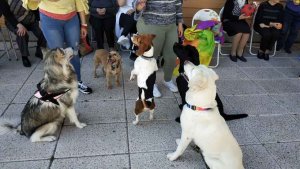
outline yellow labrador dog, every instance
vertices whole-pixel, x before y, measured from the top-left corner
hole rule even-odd
[[[215,82],[218,78],[218,76],[213,70],[202,65],[196,66],[187,60],[184,65],[184,69],[186,77],[189,82],[189,89],[186,94],[186,106],[185,104],[180,118],[182,131],[181,138],[180,140],[176,140],[178,146],[176,151],[167,155],[168,159],[172,161],[177,159],[182,154],[192,140],[201,149],[206,163],[211,169],[244,169],[242,159],[242,152],[236,140],[232,134],[224,119],[219,113],[215,99],[216,95],[216,87]]]

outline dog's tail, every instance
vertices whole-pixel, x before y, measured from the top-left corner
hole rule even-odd
[[[0,135],[4,135],[8,133],[20,133],[20,125],[16,125],[18,126],[14,125],[14,123],[12,121],[4,120],[1,119],[0,122]]]

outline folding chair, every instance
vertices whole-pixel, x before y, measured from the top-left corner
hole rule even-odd
[[[223,16],[224,7],[222,7],[219,13],[219,19],[221,22],[222,14]],[[227,53],[223,53],[222,50],[222,45],[220,48],[220,54],[224,56],[230,55]],[[223,32],[227,34],[227,32],[223,30]]]
[[[220,21],[220,17],[214,10],[210,9],[202,9],[200,10],[193,16],[192,21],[192,26],[194,26],[195,19],[196,20],[203,21],[212,20],[216,20]],[[215,42],[217,45],[217,61],[216,65],[212,66],[210,66],[208,67],[215,68],[219,65],[219,61],[221,50],[221,45],[219,41],[215,41]]]
[[[7,56],[10,62],[11,60],[9,52],[12,49],[13,50],[16,60],[18,60],[18,57],[15,50],[13,45],[12,36],[10,32],[6,27],[4,23],[5,23],[5,18],[2,16],[0,19],[0,34],[3,40],[4,47],[4,51],[5,51]],[[4,34],[3,29],[7,29],[8,38],[9,38],[10,47],[9,49],[6,43],[5,35]]]
[[[254,30],[254,26],[253,26],[255,22],[255,16],[256,18],[257,9],[255,13],[254,12],[253,20],[251,26],[251,31],[250,40],[249,53],[252,55],[257,55],[257,53],[252,52],[252,48],[254,48],[253,45],[253,39],[254,33],[259,34],[259,33]],[[274,50],[272,55],[269,55],[273,57],[274,55],[275,57],[276,52],[277,40],[274,45],[274,49],[272,50]],[[257,46],[256,48],[258,48]],[[258,10],[258,7],[257,8]]]

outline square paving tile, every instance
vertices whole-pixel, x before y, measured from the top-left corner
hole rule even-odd
[[[270,167],[273,169],[280,169],[279,165],[278,165],[273,157],[267,151],[262,145],[251,145],[247,146],[242,146],[243,157],[243,161],[245,169],[270,169]]]
[[[20,161],[27,160],[33,160],[50,159],[53,154],[54,149],[56,144],[56,142],[31,143],[29,139],[27,137],[17,134],[13,133],[9,133],[4,136],[0,137],[0,162]]]
[[[247,75],[250,79],[280,79],[285,78],[285,75],[279,72],[274,68],[270,67],[272,68],[244,68],[242,69]]]
[[[177,147],[175,140],[181,137],[181,129],[180,125],[173,120],[174,121],[162,121],[156,122],[158,121],[148,122],[142,122],[137,125],[136,126],[131,123],[130,122],[128,128],[129,142],[130,153],[143,152],[155,151],[170,150],[175,150]]]
[[[0,81],[0,85],[8,85],[13,84],[11,85],[23,84],[30,74],[32,72],[26,71],[19,71],[3,70],[5,71],[1,71]]]
[[[179,109],[178,104],[175,99],[155,99],[156,108],[155,109],[154,116],[154,120],[173,120],[181,114],[181,110]],[[135,100],[127,100],[126,103],[128,120],[129,122],[130,123],[135,120],[134,110],[135,106]],[[149,121],[149,112],[145,112],[141,114],[140,118],[141,122],[144,121]]]
[[[219,93],[223,95],[236,95],[253,94],[264,94],[265,92],[265,90],[261,87],[256,84],[252,81],[248,80],[218,80],[217,83],[218,90],[220,91]]]
[[[10,104],[9,106],[3,115],[3,118],[10,120],[12,120],[12,122],[16,122],[17,125],[21,120],[21,113],[24,108],[25,104]]]
[[[279,165],[280,165],[281,169],[299,169],[300,167],[300,163],[299,159],[300,155],[300,142],[293,142],[291,143],[284,143],[270,144],[266,144],[264,145],[266,148],[268,152],[272,154]]]
[[[25,168],[30,169],[48,169],[48,168],[50,161],[48,160],[43,160],[39,161],[30,161],[18,162],[14,162],[0,163],[0,168],[5,169],[27,169]]]
[[[292,112],[295,113],[300,114],[300,94],[282,94],[280,95],[271,95],[271,97],[275,99],[279,105],[281,105],[285,107],[290,111],[288,112]]]
[[[227,121],[227,123],[231,131],[236,139],[240,145],[257,144],[259,144],[259,141],[255,136],[248,128],[247,121],[249,120],[246,118],[242,119],[229,121]]]
[[[298,65],[298,63],[292,60],[288,57],[286,57],[282,58],[270,59],[269,62],[273,67],[297,67]]]
[[[275,114],[288,114],[289,112],[286,107],[283,107],[282,104],[278,104],[271,96],[265,95],[257,95],[253,96],[225,96],[228,101],[229,104],[234,107],[234,109],[241,113],[245,113],[250,115]]]
[[[103,100],[105,101],[89,102],[77,102],[76,107],[75,109],[78,114],[79,112],[79,120],[83,122],[88,124],[109,123],[122,122],[126,122],[125,110],[124,101],[107,101]],[[67,125],[70,125],[69,120],[67,120]]]
[[[33,86],[34,88],[35,86],[35,85],[39,83],[43,78],[44,74],[44,72],[40,70],[35,70],[29,77],[26,82],[26,84],[32,84]]]
[[[163,152],[155,152],[143,153],[131,154],[131,168],[134,169],[160,169],[158,168],[167,169],[173,169],[175,168],[182,169],[186,168],[191,169],[197,169],[201,168],[202,169],[206,169],[205,164],[200,154],[195,152],[196,151],[185,151],[181,157],[180,157],[175,161],[169,161],[167,157],[167,153],[171,153],[169,152],[161,151]]]
[[[255,82],[261,86],[270,94],[274,94],[289,93],[300,93],[300,89],[299,80],[297,79],[283,79],[281,80],[255,80]]]
[[[0,97],[1,95],[0,103],[2,104],[6,103],[10,103],[14,98],[19,90],[22,86],[20,85],[0,85]]]
[[[286,76],[290,78],[297,78],[299,76],[300,72],[300,67],[297,67],[293,68],[276,68],[278,71],[282,73]]]
[[[219,79],[249,79],[245,73],[240,69],[242,68],[236,67],[223,67],[225,68],[221,68],[215,69],[215,70],[219,77]]]
[[[300,141],[300,123],[294,119],[291,115],[281,115],[277,116],[266,116],[252,117],[248,117],[248,126],[249,128],[260,141],[262,143],[277,142],[296,141]]]
[[[126,124],[109,124],[93,125],[89,125],[83,129],[79,129],[74,126],[64,126],[62,130],[55,154],[55,158],[74,157],[86,156],[105,155],[118,154],[123,153],[127,153],[128,151],[127,143]]]
[[[7,108],[8,104],[0,104],[0,118],[1,116],[4,112],[5,109]]]
[[[95,169],[99,168],[104,169],[129,169],[129,159],[128,155],[115,155],[113,156],[103,156],[87,157],[75,158],[59,159],[55,159],[52,164],[51,169],[78,169]]]
[[[248,68],[253,67],[258,68],[265,67],[263,68],[268,67],[272,67],[272,65],[270,65],[267,61],[261,60],[255,57],[253,58],[249,57],[248,56],[247,61],[246,63],[242,62],[237,62],[237,65],[240,67],[244,67],[242,68],[250,67]]]
[[[37,89],[36,85],[28,84],[29,85],[24,85],[18,93],[14,100],[13,99],[13,103],[27,103],[28,101],[34,94]]]

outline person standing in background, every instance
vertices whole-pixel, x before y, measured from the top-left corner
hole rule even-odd
[[[277,44],[277,51],[281,50],[283,48],[286,53],[290,54],[292,53],[291,48],[297,37],[300,29],[300,0],[287,0],[284,15],[283,28],[281,32],[280,37]]]
[[[166,0],[162,2],[155,0],[136,0],[134,3],[135,15],[135,19],[137,19],[137,30],[139,34],[155,34],[156,36],[153,41],[154,53],[155,57],[161,56],[164,60],[163,70],[164,74],[164,78],[163,83],[170,91],[175,92],[179,92],[177,87],[172,80],[173,71],[175,67],[176,63],[176,55],[173,51],[173,46],[175,42],[178,42],[178,37],[181,37],[183,34],[183,25],[182,5],[181,0]],[[161,97],[161,94],[157,87],[155,83],[153,93],[154,97]],[[176,22],[178,25],[177,27]]]
[[[32,33],[38,38],[37,43],[35,56],[41,59],[43,59],[43,55],[41,50],[41,46],[42,47],[46,48],[46,41],[41,30],[39,26],[39,15],[37,10],[33,11],[32,10],[26,11],[26,9],[22,7],[23,2],[21,1],[23,0],[8,0],[9,5],[11,11],[19,22],[23,24],[28,31],[32,31]],[[30,67],[31,65],[30,60],[29,62],[28,56],[30,55],[29,52],[28,47],[29,37],[28,33],[25,33],[25,35],[21,36],[18,34],[14,27],[10,22],[6,22],[7,27],[10,31],[15,33],[16,35],[16,40],[22,56],[23,65],[26,67]]]
[[[78,53],[78,46],[80,41],[80,37],[86,37],[87,33],[87,29],[86,14],[88,14],[88,4],[87,0],[23,0],[23,7],[34,10],[39,8],[40,14],[41,28],[44,35],[46,39],[48,47],[51,49],[60,48],[64,48],[66,43],[66,47],[71,47],[75,50],[74,55],[70,61],[74,68],[77,76],[78,84],[79,91],[85,94],[89,94],[92,93],[92,89],[84,84],[81,79],[80,64],[80,59]],[[79,18],[77,13],[79,13],[81,24],[80,26]]]
[[[105,33],[108,45],[110,50],[114,50],[115,38],[114,32],[115,26],[115,18],[118,8],[116,0],[89,0],[90,14],[90,23],[94,29],[96,42],[97,42],[97,49],[104,49],[104,33]]]

